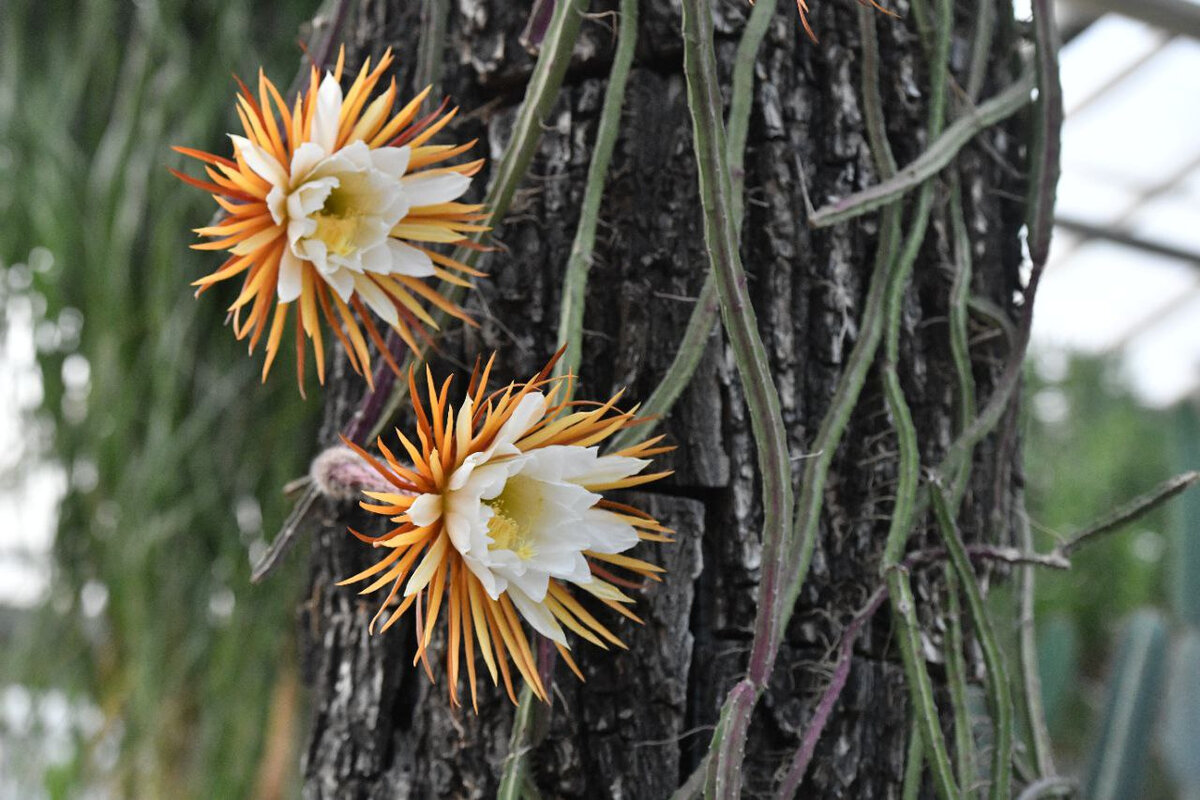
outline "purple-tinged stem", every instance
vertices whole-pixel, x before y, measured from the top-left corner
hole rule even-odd
[[[777,800],[787,800],[794,797],[802,782],[815,751],[816,746],[848,679],[852,663],[853,646],[862,630],[882,605],[887,596],[886,587],[877,590],[868,603],[845,629],[839,646],[838,661],[829,684],[821,698],[788,770],[776,794]]]
[[[1055,23],[1053,4],[1048,0],[1034,0],[1032,5],[1036,45],[1038,95],[1035,122],[1031,190],[1028,207],[1028,246],[1031,259],[1038,267],[1047,261],[1053,227],[1053,218],[1057,186],[1060,174],[1061,146],[1061,131],[1064,114],[1063,98],[1058,59],[1059,36]]]
[[[326,70],[333,57],[335,44],[340,41],[341,35],[349,9],[349,0],[337,0],[332,14],[328,33],[323,42],[321,48],[313,62],[320,70]]]
[[[967,545],[966,550],[967,554],[972,560],[985,561],[997,561],[1012,564],[1020,564],[1045,567],[1053,569],[1065,570],[1071,567],[1070,561],[1059,552],[1053,552],[1045,554],[1023,550],[1019,548],[988,545]],[[908,569],[930,563],[941,563],[948,560],[949,554],[943,546],[911,552],[902,563]]]
[[[361,445],[366,443],[362,440],[375,428],[392,394],[392,390],[397,376],[385,360],[381,360],[377,366],[373,377],[374,389],[368,389],[354,414],[344,427],[343,434],[348,440]],[[399,362],[405,351],[405,344],[394,331],[389,331],[386,342],[392,361]]]
[[[556,6],[556,0],[535,0],[526,26],[519,38],[521,45],[528,51],[532,53],[538,52],[549,28]]]
[[[539,676],[548,694],[549,693],[557,658],[557,649],[552,641],[544,637],[538,637],[538,646],[537,663]]]

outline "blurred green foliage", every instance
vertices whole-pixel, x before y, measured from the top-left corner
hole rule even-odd
[[[1141,686],[1140,679],[1115,664],[1117,634],[1154,615],[1152,607],[1177,630],[1186,617],[1179,603],[1191,593],[1176,590],[1195,536],[1185,536],[1188,522],[1195,527],[1197,489],[1087,546],[1074,554],[1072,571],[1040,574],[1037,587],[1038,644],[1045,709],[1057,750],[1069,772],[1080,773],[1089,749],[1093,758],[1116,742],[1115,707],[1133,703],[1145,729],[1131,739],[1143,752],[1117,747],[1139,770],[1129,772],[1129,780],[1143,799],[1175,797],[1161,758],[1148,731],[1164,731],[1159,711],[1164,705],[1192,699],[1164,697],[1163,681],[1158,678],[1143,699],[1119,691],[1123,681]],[[1041,551],[1049,550],[1059,537],[1076,532],[1101,515],[1157,485],[1176,472],[1197,468],[1197,411],[1187,403],[1172,411],[1147,410],[1121,382],[1115,364],[1106,360],[1076,358],[1056,381],[1034,377],[1029,388],[1026,445],[1027,501]],[[1144,784],[1138,774],[1148,751],[1152,755]],[[1155,670],[1162,670],[1164,648],[1156,649]]]
[[[1119,800],[1144,796],[1143,789],[1164,687],[1168,636],[1168,626],[1164,615],[1154,610],[1142,609],[1130,617],[1121,635],[1114,659],[1102,721],[1098,726],[1093,747],[1083,776],[1082,795],[1090,800]]]
[[[250,587],[247,554],[275,532],[287,508],[279,487],[302,472],[311,453],[317,402],[302,403],[283,363],[266,386],[258,385],[258,359],[248,359],[223,319],[231,294],[216,291],[194,300],[189,282],[218,266],[217,255],[190,251],[191,229],[208,223],[216,206],[169,175],[167,166],[184,166],[171,143],[225,152],[224,131],[235,129],[233,72],[253,77],[261,64],[286,87],[301,63],[296,37],[316,3],[212,0],[84,0],[80,2],[5,0],[0,31],[0,263],[11,265],[48,250],[54,262],[33,273],[31,292],[47,319],[82,318],[78,341],[42,346],[43,417],[53,422],[51,458],[70,476],[54,547],[50,595],[44,606],[19,616],[0,663],[0,684],[61,693],[100,712],[101,724],[68,763],[55,766],[29,796],[78,797],[85,786],[102,787],[112,797],[212,798],[267,797],[278,791],[260,767],[273,692],[296,704],[292,619],[304,568],[295,560],[265,587]],[[291,726],[284,743],[302,734]]]
[[[1074,359],[1063,381],[1035,386],[1030,396],[1031,428],[1026,438],[1027,502],[1040,549],[1049,549],[1059,537],[1071,534],[1118,505],[1146,491],[1173,474],[1174,462],[1170,447],[1170,415],[1145,409],[1115,377],[1112,366],[1101,360]],[[1131,529],[1106,537],[1081,549],[1073,558],[1075,568],[1065,574],[1043,575],[1038,585],[1038,613],[1064,615],[1075,621],[1080,641],[1079,662],[1088,678],[1100,678],[1116,624],[1134,609],[1144,604],[1161,605],[1168,599],[1163,558],[1170,519],[1169,510],[1161,509],[1135,522]]]

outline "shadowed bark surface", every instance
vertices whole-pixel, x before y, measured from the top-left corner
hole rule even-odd
[[[756,605],[761,514],[754,448],[731,354],[719,332],[713,335],[694,380],[661,428],[679,448],[660,461],[677,473],[637,500],[679,534],[676,545],[641,545],[636,554],[669,567],[665,582],[648,586],[635,609],[645,627],[607,617],[630,650],[605,652],[580,641],[573,650],[588,680],[581,684],[560,664],[548,733],[531,755],[535,781],[545,798],[664,798],[692,772],[704,752],[723,696],[744,671]],[[863,128],[860,94],[861,49],[853,0],[820,0],[811,15],[821,44],[805,39],[791,4],[782,2],[759,56],[746,167],[747,209],[742,253],[796,460],[805,456],[855,339],[874,255],[877,214],[819,232],[807,227],[800,185],[802,170],[818,206],[878,181]],[[450,707],[439,659],[432,660],[437,686],[412,664],[413,630],[407,620],[380,637],[366,634],[378,601],[333,584],[372,562],[373,554],[344,531],[380,532],[360,511],[330,506],[313,550],[311,596],[302,613],[306,675],[314,691],[314,714],[305,765],[305,798],[493,797],[507,748],[513,707],[501,691],[483,684],[478,712]],[[671,360],[707,270],[686,100],[677,2],[643,3],[637,56],[606,192],[589,288],[579,398],[602,399],[624,385],[628,404],[647,398]],[[561,278],[572,241],[612,51],[612,18],[587,18],[560,98],[548,118],[538,157],[495,241],[504,247],[483,264],[492,275],[467,302],[481,327],[447,332],[435,375],[498,349],[498,380],[528,377],[555,351]],[[845,625],[879,584],[878,565],[894,491],[896,438],[873,373],[832,467],[815,559],[770,687],[753,720],[745,774],[746,797],[766,796],[797,744],[828,678],[830,652]],[[853,670],[801,790],[807,798],[898,798],[909,728],[907,690],[885,611],[859,639]],[[464,111],[452,140],[480,137],[479,150],[495,161],[506,143],[533,59],[518,43],[529,4],[460,0],[452,4],[442,87]],[[945,314],[955,268],[944,199],[937,204],[905,303],[900,373],[920,436],[923,465],[936,465],[955,432],[955,381]],[[1024,129],[1018,119],[981,135],[958,159],[976,272],[972,291],[1010,315],[1021,256]],[[903,165],[924,148],[926,67],[912,16],[897,0],[898,19],[878,16],[884,106],[891,145]],[[968,541],[1006,541],[1017,496],[1012,426],[980,446],[959,522]],[[351,66],[391,45],[400,55],[399,82],[410,85],[420,26],[420,3],[356,0],[344,34]],[[983,317],[972,318],[972,359],[982,402],[1008,350],[1003,334]],[[914,575],[935,683],[940,679],[940,568]],[[328,386],[325,442],[331,442],[363,393],[362,381],[339,363]],[[739,0],[716,0],[717,59],[727,80],[748,6]],[[1010,81],[1011,7],[998,1],[1000,24],[984,98]],[[974,15],[961,14],[952,48],[952,71],[961,82],[968,58]],[[917,532],[912,547],[932,541],[932,533]],[[472,191],[482,196],[487,170]]]

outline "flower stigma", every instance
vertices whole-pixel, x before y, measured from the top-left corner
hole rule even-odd
[[[540,482],[517,474],[509,479],[500,495],[493,499],[483,502],[494,511],[487,524],[488,533],[492,540],[488,547],[489,551],[506,550],[513,552],[521,561],[527,561],[537,556],[538,550],[534,542],[534,528],[545,505],[545,500],[539,486]]]
[[[348,256],[359,250],[356,241],[365,212],[355,207],[356,193],[339,185],[331,191],[322,209],[313,215],[317,225],[314,236],[324,242],[331,253],[340,256]]]

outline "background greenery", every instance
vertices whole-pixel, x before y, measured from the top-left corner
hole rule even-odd
[[[1114,680],[1113,662],[1119,633],[1137,609],[1158,607],[1176,638],[1195,625],[1198,599],[1184,581],[1194,581],[1194,537],[1187,536],[1200,519],[1196,490],[1078,551],[1071,572],[1041,572],[1037,592],[1038,645],[1047,718],[1059,759],[1078,774],[1097,745],[1110,683]],[[1187,402],[1171,410],[1152,410],[1140,405],[1122,380],[1115,363],[1102,359],[1075,359],[1055,366],[1053,380],[1032,372],[1027,388],[1025,454],[1028,508],[1039,550],[1048,550],[1064,536],[1078,530],[1116,506],[1154,487],[1172,474],[1200,466],[1200,432],[1196,408]],[[1186,796],[1162,761],[1161,751],[1174,746],[1165,737],[1160,749],[1153,735],[1141,742],[1148,765],[1145,783],[1136,796],[1149,799]],[[1159,686],[1151,709],[1153,730],[1163,735],[1162,717],[1170,704],[1191,703],[1192,697],[1177,697]]]
[[[249,586],[247,554],[274,533],[286,508],[279,487],[305,470],[317,401],[301,402],[283,364],[266,387],[258,386],[257,360],[249,360],[223,321],[228,292],[194,300],[187,283],[216,266],[215,255],[189,251],[190,229],[208,223],[215,205],[167,173],[185,160],[168,149],[172,143],[224,151],[224,131],[234,129],[232,70],[252,78],[261,64],[286,87],[300,65],[299,25],[316,11],[314,2],[229,2],[225,0],[88,0],[81,2],[5,0],[0,32],[0,252],[11,302],[21,293],[39,315],[34,325],[68,326],[75,335],[38,336],[44,400],[36,414],[53,425],[43,457],[61,464],[70,480],[54,545],[51,595],[45,605],[14,623],[12,647],[3,647],[0,687],[20,685],[40,704],[66,702],[76,741],[61,742],[61,732],[28,729],[0,740],[7,781],[17,772],[19,798],[79,796],[81,785],[102,788],[108,796],[154,798],[282,796],[294,767],[293,742],[302,733],[286,713],[297,704],[292,628],[302,568],[295,565],[262,589]],[[273,696],[278,707],[272,747],[263,746]],[[59,741],[52,754],[45,753],[46,735]]]
[[[52,2],[5,0],[0,59],[0,337],[7,305],[21,299],[35,313],[43,394],[20,470],[38,458],[60,466],[69,478],[53,554],[52,590],[43,606],[6,617],[0,691],[18,687],[43,706],[62,705],[58,731],[0,726],[0,764],[21,798],[78,796],[84,786],[114,797],[283,797],[295,795],[294,770],[303,718],[292,641],[293,614],[304,570],[295,562],[262,588],[248,585],[248,553],[260,549],[287,511],[279,487],[305,469],[318,402],[301,403],[282,363],[266,387],[225,324],[221,289],[196,302],[186,284],[215,266],[215,255],[188,251],[188,230],[208,222],[213,204],[166,173],[183,161],[167,148],[176,143],[221,151],[223,132],[234,127],[232,70],[251,77],[260,65],[285,86],[300,64],[296,37],[314,2],[183,0]],[[1031,379],[1025,437],[1029,510],[1042,548],[1195,460],[1200,441],[1193,409],[1153,413],[1137,405],[1103,361],[1075,361],[1055,380]],[[1171,590],[1170,564],[1179,562],[1186,504],[1158,512],[1080,553],[1073,572],[1040,575],[1038,602],[1043,682],[1050,724],[1062,761],[1078,773],[1096,737],[1115,634],[1132,609],[1152,604],[1172,609],[1172,620],[1187,619],[1186,593]],[[1147,793],[1172,797],[1168,775],[1155,768]]]

